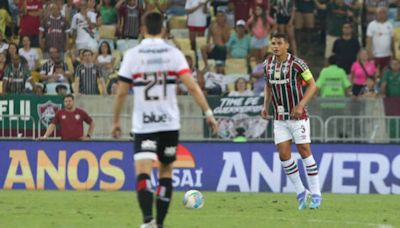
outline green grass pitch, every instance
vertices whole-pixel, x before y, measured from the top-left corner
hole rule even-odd
[[[353,227],[400,227],[400,195],[351,195],[325,194],[322,208],[318,210],[312,210],[298,211],[294,194],[252,193],[225,193],[203,192],[206,201],[204,208],[196,210],[185,209],[182,205],[183,192],[175,192],[173,201],[165,224],[167,228],[231,228],[238,227],[254,228],[275,227],[338,227],[342,228]],[[138,227],[141,223],[141,217],[136,198],[135,192],[104,192],[52,191],[0,191],[0,227],[28,227],[32,228],[59,227],[77,228],[82,227]]]

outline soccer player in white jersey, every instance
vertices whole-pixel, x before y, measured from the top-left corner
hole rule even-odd
[[[288,52],[289,45],[287,36],[283,34],[273,34],[271,43],[273,54],[265,60],[264,67],[266,83],[264,91],[264,107],[261,114],[263,118],[267,118],[271,99],[274,110],[274,138],[283,168],[289,179],[295,187],[299,204],[298,209],[302,210],[307,207],[307,199],[309,195],[309,191],[304,186],[300,178],[297,162],[291,155],[291,144],[293,140],[296,145],[297,149],[301,156],[307,172],[311,194],[311,201],[309,207],[313,209],[319,208],[322,200],[320,188],[317,164],[314,159],[310,147],[310,124],[306,106],[317,90],[312,74],[307,65],[304,61]],[[303,95],[302,84],[304,80],[307,84],[307,89]]]
[[[135,171],[137,179],[136,189],[139,203],[143,216],[143,227],[163,227],[163,223],[166,216],[171,199],[172,191],[172,164],[176,157],[176,147],[178,143],[180,124],[180,117],[176,94],[176,81],[178,77],[184,83],[195,100],[205,113],[207,121],[213,132],[217,132],[217,123],[201,90],[191,76],[191,72],[183,54],[176,48],[166,43],[162,38],[162,16],[156,12],[150,12],[144,16],[143,30],[145,39],[137,46],[126,53],[119,72],[119,84],[115,102],[112,130],[113,137],[118,138],[121,134],[120,115],[125,99],[132,84],[134,88],[133,132],[135,136]],[[150,181],[150,176],[153,165],[153,161],[158,159],[160,163],[159,170],[159,184],[156,191],[156,222],[153,218],[152,210],[153,204],[153,192]]]

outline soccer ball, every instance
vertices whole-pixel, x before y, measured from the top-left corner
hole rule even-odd
[[[183,198],[183,205],[187,208],[194,209],[198,209],[203,207],[204,205],[204,198],[201,192],[197,190],[190,190],[186,192]]]

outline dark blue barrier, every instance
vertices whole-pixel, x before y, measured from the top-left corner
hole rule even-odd
[[[131,142],[69,142],[49,141],[45,142],[31,141],[0,141],[0,186],[4,189],[31,189],[122,190],[134,190],[135,182],[133,164],[133,147]],[[178,190],[194,189],[213,191],[225,191],[260,192],[264,191],[281,192],[293,192],[294,188],[288,181],[281,167],[278,154],[273,144],[253,143],[242,144],[228,143],[205,143],[201,142],[189,143],[179,145],[177,154],[178,158],[173,175],[173,185]],[[322,191],[338,193],[365,193],[400,194],[400,145],[326,144],[314,144],[312,148],[315,158],[319,164]],[[300,159],[299,162],[300,171],[303,178],[306,176]],[[152,174],[152,181],[155,186],[157,171]],[[293,156],[299,159],[299,154],[294,151]]]

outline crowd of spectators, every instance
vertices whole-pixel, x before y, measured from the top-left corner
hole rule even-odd
[[[140,18],[148,11],[158,11],[166,17],[165,38],[171,45],[175,45],[185,53],[195,79],[207,95],[248,96],[262,94],[265,83],[263,77],[263,61],[270,53],[269,38],[271,33],[276,32],[287,33],[290,46],[290,52],[308,60],[321,40],[325,49],[324,55],[326,66],[316,78],[320,96],[325,97],[364,96],[400,96],[400,12],[400,0],[187,0],[3,0],[0,4],[0,94],[28,93],[37,95],[48,94],[114,94],[118,86],[116,78],[119,64],[126,50],[138,44],[142,38]],[[187,89],[179,83],[178,93],[187,95]]]

